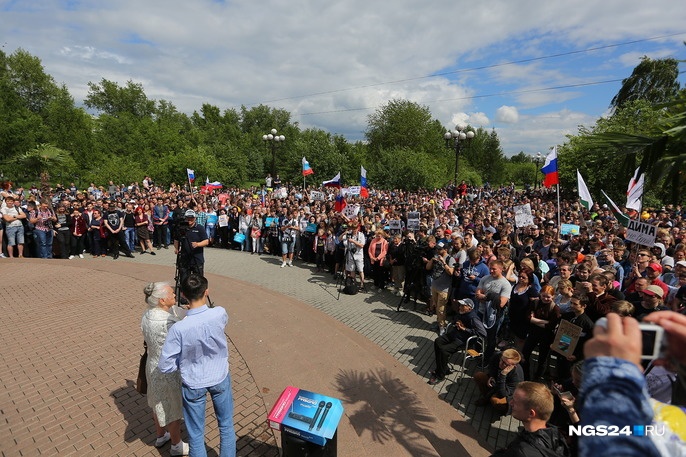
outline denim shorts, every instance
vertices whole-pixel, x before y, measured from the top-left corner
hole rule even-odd
[[[281,244],[282,250],[282,254],[289,254],[294,253],[295,245],[295,239],[292,239],[292,241],[287,243],[283,242]]]
[[[5,226],[5,232],[7,236],[7,242],[8,246],[13,246],[19,244],[25,244],[24,237],[24,229],[23,225],[13,226]]]

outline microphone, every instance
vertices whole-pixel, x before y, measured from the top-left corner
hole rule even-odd
[[[316,430],[319,431],[321,428],[324,422],[329,411],[332,406],[332,404],[331,402],[327,402],[326,405],[324,412],[317,426]]]
[[[315,424],[325,405],[325,401],[320,401],[314,417],[313,417],[308,430],[312,430],[314,428]]]

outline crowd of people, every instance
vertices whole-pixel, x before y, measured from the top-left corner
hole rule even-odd
[[[586,422],[578,390],[588,375],[585,343],[592,340],[595,322],[607,315],[648,321],[667,312],[682,316],[686,307],[686,209],[676,205],[642,211],[635,216],[658,228],[654,246],[641,246],[627,240],[627,232],[605,204],[587,210],[575,201],[563,200],[558,204],[553,191],[517,191],[514,186],[451,186],[431,191],[371,190],[368,198],[352,195],[342,198],[339,189],[280,187],[227,188],[199,194],[176,184],[162,188],[147,177],[141,185],[78,188],[58,186],[47,195],[34,188],[13,190],[10,183],[3,183],[4,252],[10,257],[74,258],[89,255],[93,257],[152,254],[173,244],[179,250],[179,231],[194,233],[190,249],[202,266],[202,248],[233,249],[256,255],[278,256],[281,268],[293,267],[295,260],[316,265],[313,274],[350,279],[355,285],[353,292],[390,293],[425,305],[424,312],[436,315],[435,368],[428,375],[430,385],[442,382],[451,372],[450,360],[474,335],[486,364],[474,377],[481,395],[476,404],[504,413],[514,411],[527,401],[516,398],[518,393],[539,399],[536,408],[546,411],[538,383],[555,392],[552,411],[537,416],[566,434],[568,425]],[[686,374],[681,363],[642,365],[648,393],[668,404],[686,405]],[[577,349],[565,356],[551,349],[562,320],[579,328]],[[516,207],[528,204],[531,209],[531,224],[516,226]],[[567,435],[562,442],[575,450],[575,441]],[[563,232],[563,223],[577,227],[577,231]],[[202,274],[195,265],[189,272]]]

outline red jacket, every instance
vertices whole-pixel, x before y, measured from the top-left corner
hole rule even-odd
[[[379,261],[383,261],[387,253],[388,247],[388,241],[383,237],[379,239],[375,236],[372,240],[369,246],[368,251],[369,256],[371,261],[374,262]],[[379,256],[374,257],[377,250],[377,247],[380,243],[381,248]]]
[[[73,235],[84,235],[88,230],[85,218],[82,216],[78,216],[76,217],[72,217],[69,223],[70,233]]]

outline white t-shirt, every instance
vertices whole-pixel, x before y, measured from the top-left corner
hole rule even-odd
[[[10,206],[6,206],[3,201],[3,205],[0,211],[1,215],[19,216],[20,213],[14,205]],[[14,220],[11,222],[5,222],[7,227],[13,227],[22,226],[21,220]]]

